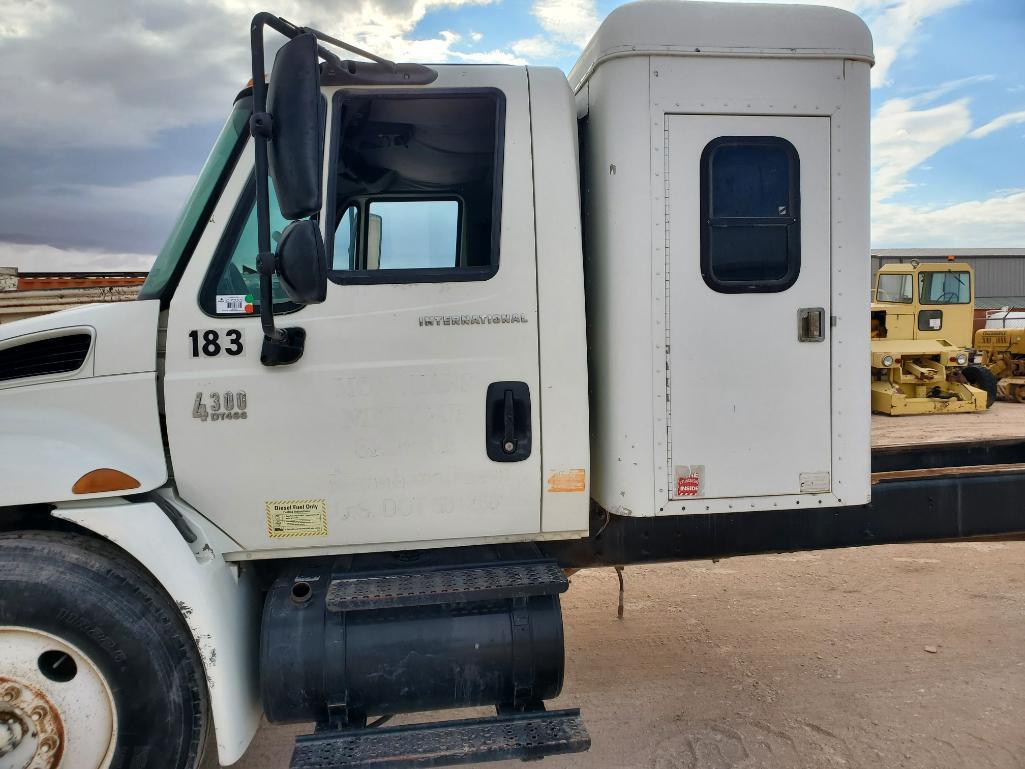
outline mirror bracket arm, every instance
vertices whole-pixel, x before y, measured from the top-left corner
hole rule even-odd
[[[283,337],[279,340],[265,336],[262,344],[260,360],[264,366],[272,367],[293,364],[303,356],[306,333],[302,327],[291,327],[282,329],[276,329]]]
[[[261,352],[261,364],[268,366],[288,365],[302,357],[306,332],[301,328],[280,329],[275,327],[273,305],[272,276],[275,270],[275,261],[271,251],[268,176],[267,143],[271,138],[273,127],[272,117],[266,110],[266,91],[263,44],[263,26],[270,26],[290,38],[300,31],[294,26],[268,13],[258,13],[251,23],[251,51],[253,74],[254,111],[250,121],[250,131],[255,143],[255,163],[258,251],[257,266],[260,277],[260,307],[261,323],[264,336]]]

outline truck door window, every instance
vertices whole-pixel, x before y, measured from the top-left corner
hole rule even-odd
[[[230,218],[215,252],[200,292],[200,308],[208,314],[217,316],[245,314],[259,314],[259,275],[256,268],[258,250],[255,202],[255,184],[251,179]],[[270,185],[269,198],[271,221],[272,246],[276,245],[282,231],[289,223],[280,213],[273,185]],[[276,275],[271,278],[275,313],[280,314],[297,311],[300,306],[290,302]]]
[[[877,282],[876,301],[894,303],[912,303],[912,274],[879,274]]]
[[[368,237],[368,264],[376,263],[379,269],[449,268],[458,267],[459,203],[455,201],[404,200],[400,201],[372,201],[368,208],[370,219],[378,223],[376,237]]]
[[[701,160],[701,271],[706,284],[715,291],[727,293],[750,292],[779,292],[787,289],[796,281],[800,270],[800,230],[799,157],[791,142],[778,137],[725,136],[714,139],[703,150]]]
[[[504,97],[498,89],[467,89],[369,94],[364,91],[340,91],[335,98],[328,220],[336,223],[335,237],[330,239],[332,280],[338,283],[388,283],[487,280],[498,270],[504,109]]]
[[[971,301],[970,276],[968,272],[960,272],[949,271],[945,272],[919,272],[920,304],[966,304]]]

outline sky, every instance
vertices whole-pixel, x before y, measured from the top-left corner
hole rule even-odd
[[[602,18],[620,3],[615,0],[268,0],[261,4],[235,0],[0,0],[0,102],[4,119],[0,139],[0,264],[25,270],[147,270],[167,234],[239,89],[249,77],[248,24],[254,11],[267,9],[397,60],[553,64],[568,71]],[[1025,247],[1025,0],[829,0],[823,3],[857,12],[872,28],[877,60],[872,75],[872,247]]]

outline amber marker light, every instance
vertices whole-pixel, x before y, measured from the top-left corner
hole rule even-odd
[[[87,494],[135,489],[140,487],[140,482],[131,476],[118,470],[109,468],[100,468],[87,473],[77,480],[72,488],[74,494]]]

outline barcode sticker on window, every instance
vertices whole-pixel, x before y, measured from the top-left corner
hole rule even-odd
[[[216,313],[249,314],[254,313],[251,295],[216,295]]]

